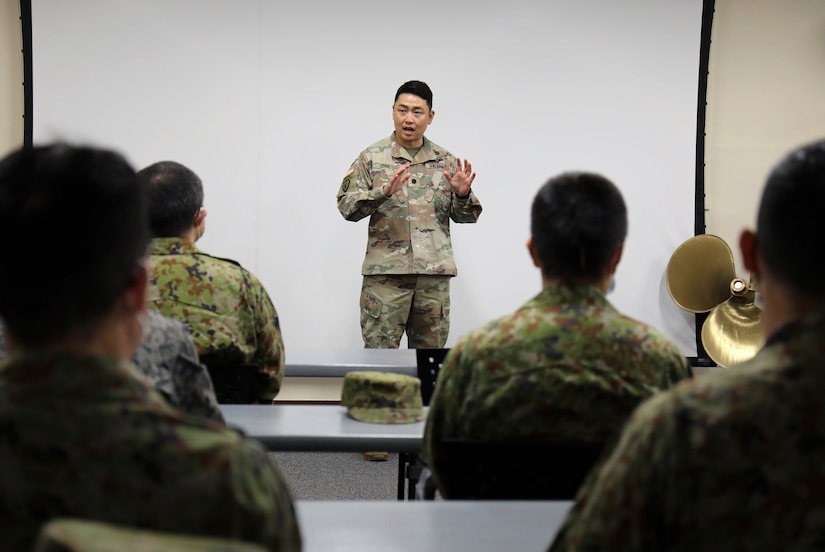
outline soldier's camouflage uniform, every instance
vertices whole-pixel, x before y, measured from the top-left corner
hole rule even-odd
[[[40,524],[55,517],[78,517],[126,526],[237,539],[261,544],[272,550],[300,550],[300,535],[289,490],[278,470],[259,444],[216,421],[187,415],[175,409],[130,364],[88,355],[43,353],[11,355],[0,368],[0,550],[31,550]]]
[[[552,546],[552,551],[747,551],[809,551],[825,549],[825,414],[825,313],[791,324],[774,333],[754,358],[728,370],[721,369],[655,397],[641,405],[629,421],[618,444],[600,472],[583,487],[561,533]]]
[[[437,484],[442,461],[440,442],[444,437],[484,441],[573,440],[601,443],[611,440],[641,400],[689,376],[688,366],[677,346],[656,330],[619,313],[596,286],[549,286],[514,313],[495,320],[464,335],[448,354],[440,371],[430,406],[424,437],[424,452]]]
[[[223,421],[223,416],[219,407],[213,386],[206,367],[199,363],[198,355],[191,337],[181,322],[165,317],[154,311],[149,311],[143,326],[143,336],[140,344],[133,357],[134,366],[150,380],[166,399],[174,406],[187,413]],[[0,324],[0,360],[6,357],[6,348],[2,324]]]
[[[450,220],[459,223],[475,223],[483,209],[472,191],[466,198],[459,198],[453,191],[442,172],[455,174],[458,162],[454,156],[425,137],[423,145],[413,159],[396,141],[394,132],[390,137],[375,143],[361,153],[345,176],[337,194],[338,209],[346,220],[355,221],[370,216],[366,252],[362,268],[364,279],[361,300],[362,333],[367,347],[397,347],[407,321],[407,308],[400,309],[393,303],[392,292],[388,295],[380,290],[396,288],[403,294],[411,294],[416,288],[417,277],[427,281],[417,286],[431,289],[432,299],[415,313],[424,320],[408,328],[408,337],[421,342],[411,343],[411,347],[442,347],[446,340],[449,323],[449,278],[457,274],[450,237]],[[387,199],[381,188],[401,166],[410,162],[410,176],[403,188]]]
[[[253,363],[259,365],[260,377],[256,385],[257,395],[262,402],[270,402],[277,395],[283,378],[284,350],[278,315],[266,291],[258,279],[236,262],[212,256],[176,238],[157,238],[151,243],[149,306],[168,316],[186,324],[192,335],[201,361],[208,366]]]
[[[143,373],[169,401],[172,405],[190,414],[203,416],[224,421],[209,374],[205,366],[200,363],[194,343],[185,326],[180,322],[150,310],[143,326],[143,337],[133,359],[134,363]]]

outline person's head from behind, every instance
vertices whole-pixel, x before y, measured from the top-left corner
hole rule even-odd
[[[432,107],[432,92],[426,83],[419,81],[407,81],[397,89],[393,105],[393,120],[398,143],[405,147],[419,147],[423,142],[423,136],[427,128],[434,118],[434,111]]]
[[[746,230],[739,239],[745,265],[756,280],[763,299],[762,321],[766,336],[786,322],[809,312],[825,310],[825,289],[818,284],[822,263],[822,253],[825,249],[825,235],[821,225],[822,207],[825,203],[825,140],[799,147],[783,158],[769,175],[759,204],[756,233]]]
[[[531,237],[528,243],[528,248],[536,266],[540,267],[545,284],[585,284],[594,285],[606,290],[620,260],[628,226],[626,206],[619,190],[612,182],[600,175],[586,172],[571,172],[561,174],[548,180],[540,189],[534,199],[531,212]]]
[[[204,234],[206,211],[203,207],[204,194],[201,179],[189,168],[179,163],[171,161],[162,161],[149,166],[137,172],[138,182],[147,189],[149,206],[148,207],[150,232],[153,238],[182,238],[193,243]]]
[[[140,339],[139,315],[145,311],[146,268],[143,263],[148,241],[144,195],[136,180],[134,170],[122,156],[112,151],[90,147],[78,147],[60,143],[18,150],[0,161],[0,240],[2,244],[4,268],[0,272],[0,317],[4,322],[10,349],[50,348],[93,341],[102,329],[108,331],[117,327],[133,351]],[[122,351],[128,358],[132,351]]]

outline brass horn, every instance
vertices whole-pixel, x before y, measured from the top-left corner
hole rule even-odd
[[[701,341],[708,355],[717,365],[726,367],[752,358],[761,346],[764,338],[761,328],[761,311],[754,303],[756,288],[752,283],[737,277],[732,252],[726,242],[718,236],[707,234],[692,237],[681,244],[671,256],[666,271],[668,291],[675,303],[684,310],[695,313],[710,312],[701,328]]]

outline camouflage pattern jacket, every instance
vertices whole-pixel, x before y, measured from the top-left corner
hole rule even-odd
[[[346,174],[337,195],[338,209],[346,220],[355,221],[370,216],[366,254],[362,269],[362,275],[408,275],[415,274],[456,276],[457,272],[450,237],[450,219],[457,223],[475,223],[483,209],[472,191],[466,199],[459,198],[453,191],[443,174],[445,170],[451,174],[457,171],[456,157],[424,137],[424,144],[413,159],[396,141],[394,135],[372,145],[362,152]],[[410,163],[410,176],[403,188],[389,198],[384,197],[381,186],[390,180],[394,172],[406,163]]]
[[[187,415],[172,408],[132,365],[111,359],[74,354],[17,354],[0,365],[0,489],[0,550],[31,550],[38,530],[44,522],[57,517],[73,517],[162,531],[206,535],[259,543],[272,550],[300,550],[300,537],[290,493],[280,473],[259,444],[212,420]]]
[[[214,389],[207,368],[200,363],[194,343],[185,326],[179,321],[162,316],[158,312],[150,310],[143,326],[143,338],[133,358],[133,362],[141,371],[169,401],[174,406],[187,413],[223,421],[223,416],[218,404]]]
[[[280,389],[284,370],[284,347],[277,313],[265,289],[257,278],[234,261],[214,257],[176,238],[157,238],[151,244],[149,306],[166,316],[179,320],[187,325],[194,339],[201,361],[208,366],[251,363],[258,364],[261,376],[257,385],[257,394],[262,402],[271,402]]]
[[[555,551],[674,551],[823,550],[825,546],[825,516],[822,508],[825,482],[825,313],[810,319],[789,324],[771,336],[754,358],[731,369],[721,369],[648,400],[634,413],[611,456],[580,491],[575,504],[551,549]]]
[[[142,340],[133,358],[134,365],[150,381],[173,406],[189,414],[206,417],[221,421],[224,419],[216,398],[214,389],[207,368],[200,363],[191,337],[183,324],[150,310],[143,326],[143,335]],[[2,324],[0,324],[0,360],[6,357],[6,348]]]
[[[687,364],[677,346],[656,330],[619,313],[596,286],[549,286],[515,312],[474,330],[459,340],[446,357],[431,401],[424,437],[425,454],[437,484],[442,461],[440,442],[445,438],[491,441],[575,440],[600,443],[609,441],[643,399],[689,376]]]

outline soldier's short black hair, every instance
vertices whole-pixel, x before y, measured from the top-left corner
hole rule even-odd
[[[162,237],[179,237],[192,228],[194,219],[203,204],[204,195],[201,179],[188,167],[173,161],[160,161],[137,172],[138,182],[147,189],[149,204],[148,208],[149,226],[153,238]]]
[[[398,89],[395,95],[394,102],[395,104],[401,94],[412,94],[425,100],[429,108],[432,109],[433,95],[431,90],[427,84],[421,81],[414,80],[403,83]]]
[[[598,174],[583,172],[569,172],[551,178],[541,187],[533,201],[531,216],[531,237],[545,277],[578,280],[598,279],[604,276],[611,256],[626,237],[628,224],[626,207],[621,193],[611,181]]]
[[[822,253],[825,249],[825,233],[822,229],[821,221],[825,204],[825,140],[804,145],[787,154],[769,174],[761,199],[757,219],[757,247],[762,260],[776,278],[795,290],[824,298],[825,292],[818,284],[822,263]]]
[[[134,169],[118,152],[97,148],[57,143],[17,150],[0,161],[0,241],[3,253],[3,267],[0,271],[0,315],[8,332],[23,344],[34,346],[51,343],[76,331],[94,327],[113,306],[126,287],[137,275],[148,244],[145,195],[137,182]]]

